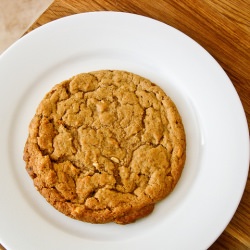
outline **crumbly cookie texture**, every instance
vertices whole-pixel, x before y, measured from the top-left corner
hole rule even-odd
[[[29,126],[29,134],[24,151],[24,160],[26,164],[26,170],[33,179],[35,186],[51,205],[64,214],[78,220],[93,223],[102,223],[115,222],[119,224],[128,224],[153,212],[154,204],[166,197],[174,188],[180,177],[185,161],[185,153],[186,147],[185,134],[181,118],[173,102],[159,87],[148,80],[133,73],[115,70],[104,70],[80,74],[55,86],[43,99],[37,109],[36,113]]]

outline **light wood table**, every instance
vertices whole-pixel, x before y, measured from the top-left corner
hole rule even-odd
[[[61,0],[55,0],[52,4],[37,20],[27,31],[28,32],[44,24],[56,19],[78,13],[103,10],[114,11],[119,11],[139,14],[156,19],[174,27],[188,35],[204,47],[219,63],[227,73],[234,85],[239,95],[246,113],[248,124],[250,124],[250,0],[145,0]],[[213,245],[209,248],[210,250],[219,249],[250,249],[250,182],[249,175],[245,191],[239,206],[232,220],[225,230]]]

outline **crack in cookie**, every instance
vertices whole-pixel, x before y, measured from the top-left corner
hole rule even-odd
[[[55,86],[44,98],[38,106],[36,113],[29,126],[29,134],[24,151],[24,159],[26,163],[26,169],[33,180],[35,186],[51,205],[64,214],[78,220],[93,223],[100,223],[115,222],[119,224],[125,224],[130,223],[151,213],[156,203],[166,197],[175,187],[180,177],[185,162],[186,152],[185,134],[181,118],[176,107],[169,97],[159,87],[143,77],[129,72],[114,70],[104,70],[95,72],[79,74]]]

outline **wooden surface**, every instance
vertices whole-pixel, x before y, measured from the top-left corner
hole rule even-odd
[[[48,8],[28,30],[28,32],[44,24],[56,19],[73,14],[91,11],[109,10],[126,12],[139,14],[153,18],[163,22],[176,28],[188,35],[200,44],[216,59],[226,72],[230,78],[241,99],[247,117],[248,127],[250,124],[250,0],[147,0],[64,0],[55,0],[53,4]],[[218,249],[250,249],[250,181],[248,177],[246,188],[239,206],[232,220],[223,233],[209,249],[211,250]]]

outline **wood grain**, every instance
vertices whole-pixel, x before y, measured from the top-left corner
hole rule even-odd
[[[84,12],[105,10],[112,11],[119,11],[139,14],[159,20],[180,30],[192,38],[205,48],[218,62],[223,68],[231,80],[241,100],[247,117],[248,128],[250,124],[250,0],[160,0],[155,1],[151,0],[92,0],[88,1],[82,0],[56,0],[38,19],[27,31],[27,33],[36,28],[47,23],[62,17]],[[250,249],[250,192],[250,178],[248,177],[246,188],[239,206],[233,218],[223,233],[209,249],[211,250],[224,249],[237,249],[241,250]]]

